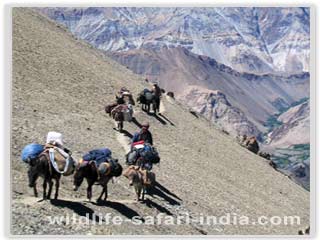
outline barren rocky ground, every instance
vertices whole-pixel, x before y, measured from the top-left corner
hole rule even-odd
[[[91,149],[108,146],[124,166],[124,158],[128,136],[139,129],[135,123],[125,123],[126,134],[121,134],[114,130],[114,122],[104,111],[104,106],[113,101],[115,92],[122,86],[127,86],[136,96],[141,89],[149,86],[141,78],[124,67],[105,57],[98,51],[72,36],[67,30],[30,9],[24,8],[14,8],[13,14],[12,140],[11,171],[12,202],[11,207],[11,234],[102,234],[106,235],[129,234],[177,234],[182,235],[223,234],[297,234],[299,229],[309,225],[309,193],[280,173],[273,170],[266,161],[242,148],[229,136],[216,129],[205,119],[191,115],[187,108],[169,98],[163,97],[162,115],[157,117],[143,113],[137,105],[135,109],[135,116],[138,122],[149,121],[155,144],[161,155],[161,164],[154,167],[158,184],[143,204],[134,202],[133,190],[128,185],[128,180],[121,176],[109,185],[109,201],[104,203],[88,202],[85,197],[86,183],[82,185],[78,192],[72,191],[72,177],[62,177],[59,200],[41,201],[33,196],[32,189],[28,189],[27,166],[20,159],[20,153],[24,145],[33,142],[44,143],[47,131],[58,131],[64,134],[67,145],[73,152],[73,156],[78,159],[82,154]],[[207,226],[196,223],[177,225],[135,225],[130,220],[136,216],[143,220],[150,216],[156,216],[160,213],[175,219],[188,213],[193,220],[199,215],[223,216],[229,213],[234,213],[255,219],[259,216],[301,216],[301,226],[269,225],[231,225]],[[71,224],[49,224],[48,216],[88,216],[90,224],[83,223]],[[108,225],[102,216],[108,213],[114,216],[120,216],[127,221],[119,225]],[[101,187],[95,186],[93,195],[97,198]],[[41,180],[37,186],[41,193]]]

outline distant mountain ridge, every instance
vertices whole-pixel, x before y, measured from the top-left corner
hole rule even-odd
[[[55,20],[67,26],[71,32],[100,49],[113,52],[126,51],[143,47],[174,47],[181,46],[186,48],[195,54],[208,56],[240,72],[264,73],[277,72],[283,72],[296,73],[309,71],[310,17],[309,8],[277,8],[251,7],[199,8],[156,8],[116,7],[114,8],[41,8],[40,11]]]

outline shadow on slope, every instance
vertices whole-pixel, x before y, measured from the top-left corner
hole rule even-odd
[[[134,217],[140,217],[140,218],[143,222],[143,218],[139,215],[139,213],[123,204],[118,202],[110,201],[99,201],[98,203],[92,202],[93,205],[99,206],[103,206],[111,208],[117,211],[121,214],[129,219],[131,219]]]
[[[57,199],[53,200],[54,199],[50,200],[50,202],[52,205],[60,208],[68,208],[73,211],[80,216],[88,217],[89,219],[93,221],[98,222],[102,221],[103,219],[96,215],[92,209],[79,202],[70,201],[66,200],[61,200]]]

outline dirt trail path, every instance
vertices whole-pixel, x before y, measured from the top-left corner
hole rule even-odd
[[[119,142],[123,149],[124,149],[125,153],[128,153],[130,150],[130,138],[124,134],[117,131],[116,134],[116,138],[118,142]],[[164,104],[162,100],[160,103],[160,106],[159,113],[162,114],[166,112],[166,109]],[[141,114],[142,114],[142,112],[140,108],[138,106],[134,111],[134,115]],[[115,129],[117,124],[115,122]],[[127,122],[124,124],[128,124]]]
[[[160,106],[159,113],[165,113],[166,109],[164,105],[163,101],[164,100],[160,101]]]
[[[130,139],[126,136],[123,134],[119,132],[116,132],[116,138],[117,140],[125,151],[125,153],[128,153],[130,150]]]

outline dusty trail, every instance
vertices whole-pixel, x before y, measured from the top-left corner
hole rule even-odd
[[[116,131],[116,138],[118,142],[119,142],[123,149],[124,149],[125,153],[128,153],[130,150],[130,146],[131,142],[129,137],[124,134],[119,132],[120,131]],[[146,117],[145,113],[142,112],[140,108],[141,107],[136,106],[134,110],[134,115],[132,116],[140,115],[144,115],[144,117]],[[160,102],[160,107],[159,112],[160,114],[164,114],[166,111],[166,109],[163,101]],[[128,125],[132,123],[125,122],[126,125]],[[115,130],[117,126],[116,122],[115,121]]]
[[[163,102],[163,100],[160,101],[160,106],[159,113],[163,113],[162,114],[166,112],[166,110],[165,106]]]
[[[128,153],[130,150],[130,139],[124,135],[118,132],[116,134],[116,138],[118,142],[119,142],[123,149],[124,149],[125,153]]]

